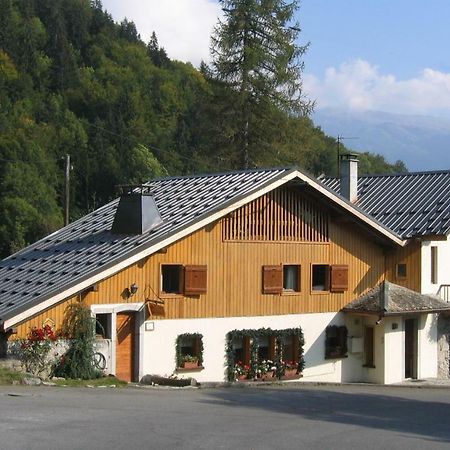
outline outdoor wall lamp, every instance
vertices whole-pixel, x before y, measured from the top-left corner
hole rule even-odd
[[[134,284],[131,284],[130,289],[129,287],[130,296],[133,296],[138,290],[138,285],[136,283],[132,283]]]

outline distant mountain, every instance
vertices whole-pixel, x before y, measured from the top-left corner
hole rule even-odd
[[[343,142],[346,147],[358,151],[368,151],[381,154],[391,163],[401,159],[411,171],[450,169],[450,119],[425,116],[393,114],[375,111],[357,112],[349,112],[341,109],[329,109],[320,109],[315,112],[313,118],[315,124],[321,127],[326,134],[337,137],[338,134],[344,137],[354,137],[358,139],[344,139]]]

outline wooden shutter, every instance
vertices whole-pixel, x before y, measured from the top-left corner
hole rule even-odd
[[[203,294],[207,292],[207,266],[203,265],[191,265],[185,266],[184,289],[184,293],[187,295],[198,295]]]
[[[281,294],[283,290],[283,270],[281,264],[276,266],[263,266],[263,294]]]
[[[330,268],[330,292],[340,292],[348,290],[348,265],[331,265]]]

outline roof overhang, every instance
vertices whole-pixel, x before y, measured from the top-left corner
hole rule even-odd
[[[364,213],[358,208],[320,183],[314,178],[303,173],[295,168],[283,172],[279,175],[251,192],[235,197],[192,222],[188,226],[174,230],[150,245],[146,244],[142,248],[138,247],[131,253],[91,273],[91,275],[66,286],[64,290],[51,293],[43,297],[38,297],[31,305],[4,315],[2,324],[3,330],[7,330],[35,315],[54,306],[62,301],[78,294],[93,285],[119,272],[129,266],[149,256],[183,238],[195,232],[271,191],[294,180],[298,180],[312,188],[325,198],[334,203],[353,217],[390,242],[403,247],[407,242]]]
[[[395,312],[377,311],[357,311],[343,308],[341,311],[347,314],[357,316],[373,316],[381,318],[386,317],[392,317],[407,316],[425,314],[450,313],[450,308],[442,308],[423,310],[411,310]]]

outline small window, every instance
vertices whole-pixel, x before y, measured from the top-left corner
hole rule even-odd
[[[272,266],[263,266],[263,294],[281,294],[284,292],[300,292],[301,288],[301,265],[276,265]]]
[[[246,336],[242,338],[235,338],[232,343],[233,352],[234,356],[234,364],[248,365],[250,361],[250,337]]]
[[[322,264],[312,265],[312,291],[329,291],[329,266]]]
[[[183,266],[179,265],[161,265],[162,287],[162,293],[168,293],[175,294],[182,293],[182,280]]]
[[[436,284],[438,283],[438,247],[436,246],[432,246],[431,249],[431,283]]]
[[[300,282],[301,278],[300,273],[301,266],[297,265],[283,265],[283,290],[285,291],[300,292],[300,287],[301,283]]]
[[[326,329],[325,354],[325,358],[331,359],[334,358],[342,358],[347,356],[347,338],[348,332],[346,326],[328,326]]]
[[[294,335],[290,336],[283,336],[283,359],[287,366],[294,366],[298,364],[299,348],[299,341],[298,336]]]
[[[374,368],[374,327],[366,327],[364,335],[364,353],[365,367]]]
[[[272,336],[263,336],[258,338],[258,363],[269,360],[273,361],[275,357],[275,338]]]
[[[201,335],[197,334],[187,334],[183,335],[179,335],[177,339],[177,346],[178,350],[177,361],[177,367],[184,368],[201,367],[203,362],[202,351],[202,339]]]
[[[404,263],[398,263],[396,267],[396,277],[399,278],[406,278],[407,276],[407,265]]]
[[[104,313],[106,314],[96,314],[96,321],[95,325],[96,331],[96,335],[104,339],[111,339],[111,314],[110,314]]]

